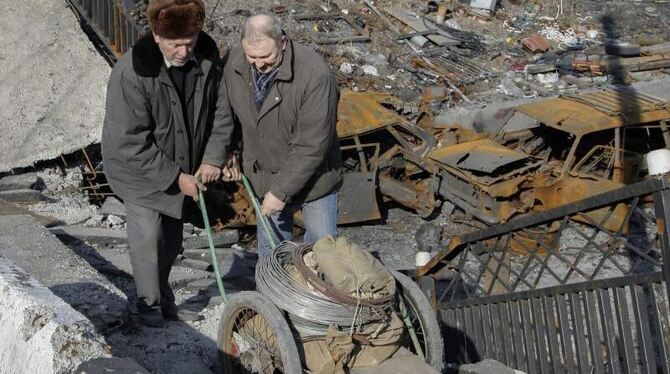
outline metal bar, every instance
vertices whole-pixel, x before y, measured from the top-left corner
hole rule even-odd
[[[580,373],[585,373],[590,372],[591,367],[590,367],[587,354],[588,348],[585,337],[586,333],[584,325],[584,315],[581,308],[580,294],[573,293],[568,295],[569,303],[571,308],[572,320],[575,333],[575,349],[577,357],[577,368]]]
[[[621,341],[619,345],[621,355],[623,359],[624,368],[624,372],[629,373],[635,373],[639,367],[635,357],[629,312],[625,290],[623,286],[614,288],[614,304],[617,317],[619,337]]]
[[[598,311],[596,307],[595,300],[594,291],[585,291],[582,293],[584,300],[586,321],[588,332],[588,336],[590,343],[592,362],[592,372],[599,374],[604,374],[603,358],[601,349],[602,343],[600,339],[601,335],[598,326]]]
[[[670,204],[670,191],[666,188],[665,190],[654,193],[654,205],[657,221],[657,225],[661,239],[661,247],[663,263],[663,271],[666,288],[666,296],[669,301],[670,299]],[[656,180],[659,178],[654,178],[652,179]]]
[[[547,347],[545,336],[547,335],[545,320],[544,322],[544,315],[540,298],[534,298],[530,300],[531,312],[534,322],[535,345],[537,352],[537,359],[539,362],[542,373],[550,373],[549,361],[550,357]]]
[[[495,331],[492,326],[492,316],[491,309],[494,304],[486,304],[480,306],[481,318],[483,334],[483,344],[481,348],[482,350],[481,352],[483,357],[493,357],[496,346],[495,342],[496,338],[500,339],[500,336],[495,337]]]
[[[501,324],[502,334],[502,338],[507,340],[505,342],[501,341],[498,341],[498,344],[503,344],[504,346],[505,357],[503,362],[507,363],[508,365],[512,365],[514,361],[514,346],[513,344],[515,339],[512,333],[510,316],[509,307],[511,303],[500,303],[499,307],[501,318],[500,320]]]
[[[473,336],[470,338],[473,340],[476,347],[477,351],[480,356],[485,356],[485,349],[484,334],[482,326],[482,316],[481,309],[486,307],[484,304],[479,306],[474,306],[470,308]],[[492,333],[489,330],[488,334]]]
[[[528,363],[525,358],[523,344],[524,339],[523,336],[523,331],[521,322],[520,301],[514,300],[509,303],[511,320],[511,329],[514,335],[514,352],[516,357],[515,362],[515,367],[523,371],[528,371]]]
[[[563,355],[562,356],[565,361],[564,367],[568,373],[576,373],[576,356],[574,352],[574,347],[573,343],[574,331],[571,327],[571,320],[567,306],[568,301],[566,296],[561,294],[556,294],[556,304],[558,308],[558,312],[560,324],[559,325]]]
[[[416,36],[423,36],[428,35],[435,34],[439,33],[437,29],[430,29],[428,30],[415,32],[404,34],[399,35],[394,39],[399,41],[402,40],[406,39],[410,39]]]
[[[630,291],[632,299],[632,303],[636,324],[637,342],[640,347],[640,355],[643,371],[651,373],[656,371],[654,348],[654,344],[652,340],[648,318],[649,314],[646,300],[646,296],[641,286],[635,285],[630,285]]]
[[[464,312],[465,322],[465,329],[467,341],[466,351],[468,357],[472,357],[474,352],[478,357],[478,348],[473,340],[476,338],[475,335],[472,316],[472,307],[466,307],[468,308],[463,308]]]
[[[670,314],[668,310],[669,305],[668,300],[663,297],[665,292],[661,284],[652,284],[651,286],[653,297],[650,298],[652,303],[651,307],[653,311],[656,330],[655,339],[657,342],[659,357],[659,361],[663,373],[666,374],[670,373]]]
[[[506,350],[506,340],[503,335],[501,321],[501,312],[502,304],[490,304],[493,329],[492,330],[492,335],[494,338],[494,347],[491,351],[491,355],[501,362],[505,362]]]
[[[604,340],[604,346],[607,351],[607,358],[608,372],[616,374],[622,373],[619,360],[619,351],[615,327],[614,328],[615,315],[613,314],[611,304],[610,289],[601,289],[596,291],[598,298],[600,316]]]
[[[595,281],[568,284],[527,291],[520,291],[510,294],[481,297],[472,299],[455,301],[439,304],[437,309],[447,309],[455,307],[477,305],[489,303],[497,303],[512,300],[528,299],[534,297],[551,296],[556,294],[573,293],[590,290],[613,287],[622,287],[631,284],[660,283],[664,280],[662,271],[651,273],[645,273],[630,275],[614,278],[594,280]]]
[[[358,157],[359,155],[359,160],[361,167],[361,171],[364,172],[368,172],[367,162],[365,158],[365,154],[361,146],[361,144],[360,139],[358,135],[354,135],[353,138],[357,151]]]
[[[533,341],[533,337],[532,316],[530,310],[530,300],[520,300],[521,305],[522,325],[524,333],[525,343],[526,359],[528,363],[528,372],[537,373],[537,363],[536,361],[537,357],[535,351],[535,345]]]
[[[545,325],[548,341],[549,353],[548,358],[551,360],[553,373],[557,374],[563,372],[560,362],[560,347],[558,341],[558,337],[561,331],[556,327],[559,326],[559,322],[556,318],[556,315],[554,311],[554,303],[555,297],[543,297],[542,300],[546,325]],[[561,336],[561,340],[565,337]]]

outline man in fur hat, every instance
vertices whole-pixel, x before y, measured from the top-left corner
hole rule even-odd
[[[193,320],[201,317],[195,313],[176,309],[174,295],[168,283],[168,277],[174,261],[181,248],[183,231],[182,208],[185,197],[198,198],[198,193],[206,184],[219,178],[232,131],[230,115],[225,106],[216,107],[222,72],[219,50],[211,37],[202,31],[205,14],[203,0],[152,0],[146,10],[151,32],[137,41],[133,48],[120,59],[112,71],[108,84],[102,148],[105,173],[113,191],[124,200],[127,213],[127,228],[131,260],[138,296],[136,321],[148,326],[163,327],[166,320]]]

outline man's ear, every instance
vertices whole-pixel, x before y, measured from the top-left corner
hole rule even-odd
[[[152,30],[152,34],[155,42],[158,43],[159,43],[160,40],[160,36],[155,33]]]
[[[286,36],[282,36],[281,41],[281,48],[283,52],[285,50],[288,43],[288,38]]]

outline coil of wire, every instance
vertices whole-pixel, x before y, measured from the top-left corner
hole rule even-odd
[[[256,268],[255,278],[258,292],[269,298],[277,307],[287,312],[295,327],[302,336],[325,335],[327,328],[333,324],[341,328],[350,328],[381,319],[385,317],[379,312],[391,306],[390,304],[377,308],[364,305],[349,305],[337,302],[317,290],[310,289],[293,278],[287,270],[287,266],[293,263],[293,256],[299,248],[297,244],[290,242],[284,242],[272,250],[270,254],[260,257]]]

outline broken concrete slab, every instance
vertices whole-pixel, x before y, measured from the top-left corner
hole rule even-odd
[[[30,216],[0,216],[0,255],[9,259],[29,273],[45,286],[91,320],[99,331],[118,327],[127,311],[127,300],[126,295],[88,263]]]
[[[127,243],[127,235],[125,231],[108,229],[86,227],[84,226],[77,226],[74,225],[70,226],[60,226],[51,228],[50,231],[54,234],[60,237],[66,237],[74,238],[91,243],[104,245],[123,244]]]
[[[212,287],[216,288],[217,286],[216,279],[215,279],[207,278],[209,279],[204,279],[192,281],[187,284],[186,288],[191,291],[200,291],[207,290],[211,287]]]
[[[218,258],[220,273],[223,279],[230,279],[240,277],[250,276],[253,277],[258,258],[256,254],[238,250],[220,258]]]
[[[172,368],[172,372],[177,373],[202,374],[214,374],[206,365],[205,366],[197,356],[193,355],[188,355],[175,362]]]
[[[83,315],[74,309],[24,270],[8,259],[0,257],[0,336],[4,337],[0,342],[0,366],[3,372],[10,373],[70,373],[83,362],[99,357],[109,356],[109,349],[103,337],[96,332],[92,323]]]
[[[3,31],[0,35],[0,56],[4,57],[0,66],[0,142],[3,146],[3,155],[0,159],[0,172],[33,165],[37,161],[55,158],[62,154],[67,154],[100,141],[104,112],[104,102],[110,67],[82,31],[74,14],[68,9],[67,2],[34,0],[5,3],[0,16]]]
[[[126,212],[125,208],[124,203],[114,196],[109,196],[104,202],[100,210],[100,214],[106,217],[111,215],[126,219]]]
[[[199,260],[186,258],[180,262],[179,261],[179,266],[193,269],[205,271],[210,272],[212,271],[212,266],[210,262],[206,261]]]
[[[239,240],[239,234],[238,230],[225,229],[220,231],[214,232],[212,233],[212,237],[215,247],[222,247],[229,246],[238,242]],[[208,248],[209,244],[207,236],[193,236],[184,238],[182,246],[185,248]]]
[[[105,274],[132,277],[132,267],[128,250],[121,250],[117,248],[105,247],[100,247],[96,248],[90,248],[87,254],[87,261],[99,271]],[[93,258],[98,259],[98,262],[91,263]]]
[[[44,180],[35,173],[25,173],[23,174],[15,175],[11,175],[0,178],[0,191],[16,190],[25,189],[30,189],[34,190],[43,191],[46,187]]]
[[[149,374],[149,372],[132,358],[104,357],[102,358],[98,358],[82,363],[76,370],[75,374],[112,374],[116,373],[121,374]]]
[[[196,249],[184,249],[182,255],[187,258],[206,261],[211,261],[211,254],[209,248],[200,248]],[[215,254],[218,259],[228,256],[235,253],[239,252],[239,249],[235,249],[230,247],[226,247],[222,248],[215,248]]]
[[[10,190],[0,191],[0,198],[10,202],[23,203],[37,202],[41,201],[46,200],[46,196],[42,195],[40,191],[29,189],[19,189],[17,190]]]
[[[173,266],[172,270],[169,277],[169,281],[170,285],[174,288],[179,288],[184,287],[190,283],[197,280],[207,279],[212,277],[212,273],[200,270],[193,269],[179,266]]]
[[[30,215],[36,219],[39,223],[46,227],[51,227],[61,225],[63,224],[63,222],[55,218],[39,214],[33,213],[22,207],[14,203],[8,202],[0,198],[0,216],[23,215]]]

